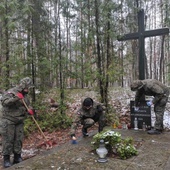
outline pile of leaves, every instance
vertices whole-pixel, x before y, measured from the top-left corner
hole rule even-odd
[[[95,150],[96,149],[98,148],[100,144],[100,140],[104,140],[106,147],[109,150],[107,151],[111,154],[114,154],[118,156],[122,159],[127,159],[138,154],[137,149],[135,148],[133,139],[128,137],[124,139],[121,138],[121,134],[112,130],[108,130],[98,133],[94,136],[93,135],[92,144]]]

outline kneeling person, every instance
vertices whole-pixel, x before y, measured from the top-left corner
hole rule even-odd
[[[78,125],[83,125],[82,129],[82,133],[84,137],[88,136],[87,129],[92,126],[93,126],[97,121],[99,125],[98,130],[98,132],[101,132],[103,130],[105,121],[103,108],[101,104],[96,102],[94,102],[92,98],[85,98],[85,99],[82,103],[82,105],[80,109],[78,110],[73,119],[73,123],[71,127],[71,136],[74,141],[75,139],[75,133]]]

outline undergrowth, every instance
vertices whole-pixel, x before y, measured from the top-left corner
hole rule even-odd
[[[100,144],[100,140],[104,140],[106,147],[107,148],[109,153],[114,154],[118,156],[122,159],[127,159],[138,154],[137,150],[134,146],[134,142],[132,138],[130,137],[128,137],[124,139],[121,138],[121,134],[112,130],[106,130],[99,133],[97,133],[94,137],[93,135],[92,144],[95,150],[96,149],[98,148]]]
[[[64,103],[57,108],[52,108],[49,106],[49,102],[46,100],[51,98],[57,101],[58,92],[57,90],[46,94],[45,93],[41,94],[38,94],[37,97],[36,103],[34,103],[35,112],[34,116],[39,126],[42,130],[44,132],[46,131],[51,132],[62,129],[65,129],[71,126],[72,120],[68,113],[67,115],[68,109]],[[28,117],[25,121],[24,131],[26,138],[31,133],[38,130],[38,128],[36,124],[32,118],[30,117],[32,116],[28,116]],[[62,109],[62,113],[61,111]]]
[[[69,110],[71,109],[66,106],[66,102],[73,103],[78,100],[81,99],[88,94],[95,100],[99,95],[98,93],[93,90],[92,92],[91,89],[67,89],[65,92],[65,99],[62,106],[60,104],[60,97],[59,99],[60,94],[59,89],[54,88],[49,91],[36,94],[36,101],[33,106],[33,107],[36,111],[35,118],[42,130],[51,132],[56,130],[69,128],[71,126],[72,122],[72,118],[69,116],[71,111]],[[106,117],[106,125],[111,126],[116,122],[116,124],[119,120],[119,118],[116,112],[116,111],[112,105],[108,105]],[[26,136],[35,131],[38,130],[35,123],[34,122],[31,117],[27,119],[26,118],[24,130]],[[55,100],[59,104],[59,108],[58,108],[54,111],[53,112],[49,106],[48,99],[52,99],[51,98]],[[61,115],[61,111],[62,109],[62,113]]]

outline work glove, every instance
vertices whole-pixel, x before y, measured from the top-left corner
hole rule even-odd
[[[152,101],[150,101],[146,102],[147,105],[150,106],[153,104]]]
[[[28,114],[33,115],[34,115],[34,111],[31,109],[29,109],[28,112]]]
[[[71,135],[72,141],[71,143],[73,144],[77,144],[77,141],[75,135],[73,135],[75,134]]]
[[[20,99],[24,99],[24,98],[23,94],[18,92],[16,96]]]

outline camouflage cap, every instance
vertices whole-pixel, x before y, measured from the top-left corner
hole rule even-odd
[[[29,88],[27,89],[34,87],[33,82],[32,84],[32,79],[28,77],[24,77],[26,78],[21,79],[19,83],[19,85],[22,89]]]
[[[143,84],[141,80],[135,80],[130,86],[132,91],[135,91],[142,88],[143,86]]]

